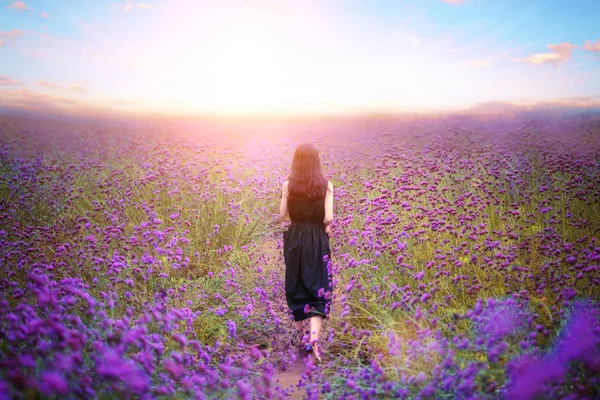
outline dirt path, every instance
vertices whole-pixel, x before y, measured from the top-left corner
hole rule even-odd
[[[305,370],[305,364],[301,359],[297,359],[286,371],[278,371],[275,375],[275,380],[277,385],[285,389],[289,389],[289,399],[299,400],[304,398],[305,391],[302,389],[297,387],[300,380]]]

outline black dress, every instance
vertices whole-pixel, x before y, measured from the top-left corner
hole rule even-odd
[[[288,195],[288,212],[292,222],[289,227],[286,241],[283,252],[286,266],[285,286],[287,303],[292,312],[295,321],[300,321],[315,315],[327,316],[330,304],[332,291],[329,238],[323,222],[325,213],[324,208],[325,197],[311,198]]]

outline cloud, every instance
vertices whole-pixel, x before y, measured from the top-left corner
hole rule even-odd
[[[68,90],[73,92],[82,93],[86,93],[90,91],[86,88],[80,85],[70,85],[65,88]]]
[[[50,18],[49,14],[43,12],[41,13],[40,14],[41,17],[46,19],[50,19]]]
[[[526,112],[562,112],[572,110],[578,110],[591,109],[600,110],[600,97],[586,96],[579,97],[557,98],[557,99],[541,101],[523,101],[519,102],[501,101],[493,101],[478,103],[466,111],[468,113],[494,115],[515,115]]]
[[[594,96],[580,96],[578,97],[572,97],[560,99],[552,101],[543,102],[542,104],[556,104],[564,106],[576,107],[587,108],[600,108],[600,97],[598,96],[592,97]]]
[[[60,95],[54,95],[23,89],[4,89],[0,88],[0,109],[35,112],[36,113],[50,113],[54,115],[66,115],[91,117],[98,116],[117,115],[123,112],[123,107],[115,106],[114,101],[94,101]],[[130,115],[132,111],[130,109],[126,112]]]
[[[471,66],[475,67],[484,68],[489,67],[492,65],[491,62],[483,60],[469,60],[467,63]]]
[[[16,29],[14,29],[10,31],[0,32],[0,37],[4,37],[13,38],[17,37],[23,34],[24,32],[20,30]]]
[[[586,41],[584,45],[584,50],[588,52],[593,52],[600,53],[600,39],[598,39],[595,43],[592,41]]]
[[[63,88],[59,85],[45,81],[39,81],[35,83],[39,86],[40,86],[52,89],[59,89]]]
[[[448,4],[457,5],[465,2],[467,0],[438,0],[440,1]]]
[[[23,31],[15,29],[14,29],[10,31],[8,31],[0,32],[0,47],[1,47],[8,43],[8,41],[13,39],[23,34]],[[7,38],[8,39],[3,39],[3,38]]]
[[[30,110],[57,110],[77,109],[92,105],[91,103],[63,96],[51,95],[29,91],[24,89],[16,90],[12,90],[0,89],[0,106]]]
[[[521,60],[531,64],[551,64],[558,65],[562,63],[571,58],[573,49],[577,48],[577,46],[566,42],[556,44],[550,44],[546,47],[551,51],[544,53],[536,53]]]
[[[27,6],[24,2],[19,1],[15,1],[15,2],[7,6],[6,7],[6,8],[20,10],[20,11],[31,10],[31,8]]]
[[[86,88],[80,85],[74,85],[76,84],[68,85],[62,85],[46,81],[39,81],[35,83],[39,86],[47,88],[54,90],[58,90],[69,91],[79,93],[86,93],[90,91]]]
[[[0,77],[0,86],[22,86],[25,84],[21,83],[23,82],[17,81],[9,77],[1,76]]]
[[[132,10],[135,8],[147,10],[151,9],[154,7],[152,5],[144,3],[140,3],[136,4],[128,4],[124,6],[123,11],[127,12]]]

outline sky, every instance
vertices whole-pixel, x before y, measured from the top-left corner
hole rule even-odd
[[[596,0],[145,0],[141,2],[112,0],[76,1],[56,0],[0,1],[0,106],[33,110],[182,114],[270,114],[456,111],[496,104],[564,104],[580,107],[600,105],[600,1]]]

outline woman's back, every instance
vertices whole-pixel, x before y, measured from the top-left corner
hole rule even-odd
[[[307,222],[318,223],[323,223],[325,215],[325,196],[310,198],[305,196],[301,196],[289,194],[287,203],[290,218],[292,222],[303,223]]]

